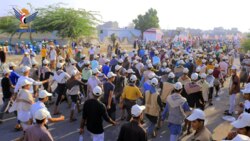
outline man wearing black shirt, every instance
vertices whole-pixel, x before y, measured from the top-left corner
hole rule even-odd
[[[11,70],[7,69],[5,70],[4,71],[4,76],[1,82],[2,89],[3,95],[3,101],[4,103],[1,109],[0,114],[0,123],[2,123],[2,119],[5,112],[10,102],[11,96],[12,98],[11,87],[14,88],[14,86],[12,86],[10,81],[9,77]]]
[[[102,89],[98,86],[96,86],[93,90],[93,92],[94,98],[86,101],[83,106],[83,110],[82,119],[80,127],[80,134],[83,134],[84,132],[84,126],[86,122],[87,130],[91,133],[93,140],[104,141],[104,133],[103,124],[102,126],[103,119],[110,123],[114,125],[117,123],[114,121],[108,116],[107,111],[105,105],[98,100],[98,99],[102,94]]]
[[[121,128],[117,141],[147,141],[147,137],[146,132],[143,128],[140,121],[143,119],[143,113],[142,113],[145,108],[145,106],[140,106],[136,104],[132,107],[131,112],[133,118],[132,119],[129,123],[124,124]]]
[[[115,86],[114,86],[113,82],[115,79],[115,78],[117,75],[112,72],[109,72],[107,76],[108,77],[108,81],[103,85],[104,89],[104,103],[107,107],[107,111],[109,116],[110,116],[112,120],[115,120],[116,116],[115,115],[116,110],[116,106],[113,93],[114,93]]]

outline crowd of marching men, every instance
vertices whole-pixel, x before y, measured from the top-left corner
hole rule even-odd
[[[96,53],[97,48],[92,46],[86,54],[80,49],[73,55],[66,54],[59,51],[55,45],[43,46],[41,50],[42,61],[42,65],[36,61],[36,54],[27,48],[19,65],[21,73],[16,72],[17,65],[12,62],[8,62],[8,68],[4,68],[3,77],[1,83],[2,87],[4,104],[1,110],[0,121],[7,109],[10,112],[15,112],[17,119],[16,129],[22,129],[24,132],[24,140],[35,141],[49,141],[54,139],[48,131],[48,122],[57,122],[65,120],[60,111],[60,104],[65,101],[70,107],[70,122],[76,121],[76,112],[82,112],[82,116],[80,126],[80,134],[84,133],[84,126],[91,133],[93,141],[104,141],[104,130],[102,125],[103,119],[111,124],[116,125],[118,108],[121,116],[120,120],[124,120],[128,121],[121,127],[117,141],[145,141],[149,138],[153,138],[157,136],[157,130],[166,124],[162,124],[164,120],[167,120],[167,126],[171,136],[165,140],[177,141],[182,134],[190,134],[194,131],[192,140],[209,141],[213,140],[210,132],[205,126],[206,117],[204,111],[206,107],[213,106],[213,100],[222,92],[220,88],[224,87],[224,82],[229,78],[229,109],[225,111],[225,115],[231,116],[235,114],[236,98],[236,94],[240,92],[240,80],[237,73],[237,68],[233,64],[235,55],[237,50],[230,50],[226,52],[219,48],[206,47],[196,48],[189,48],[181,46],[171,47],[155,43],[151,43],[130,52],[123,50],[118,46],[112,54],[106,55],[100,52]],[[250,105],[250,86],[248,83],[243,91],[246,102],[240,104],[244,110],[237,120],[231,124],[237,129],[237,132],[231,132],[225,139],[230,140],[234,138],[245,138],[250,137],[250,115],[249,111]],[[53,119],[47,107],[54,104],[52,115],[62,115]],[[149,121],[148,126],[146,130],[142,127],[146,119]],[[52,96],[58,96],[54,102]],[[56,85],[55,90],[52,86]],[[83,108],[80,107],[83,102]]]

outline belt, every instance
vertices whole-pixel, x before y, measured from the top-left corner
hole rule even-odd
[[[67,83],[58,83],[58,85],[65,85]]]
[[[131,100],[126,98],[124,99],[130,101],[135,102],[137,100]]]

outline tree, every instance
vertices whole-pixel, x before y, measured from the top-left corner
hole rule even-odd
[[[114,33],[110,35],[110,38],[113,44],[113,48],[115,48],[115,44],[117,39],[117,35],[116,37],[115,33]]]
[[[159,19],[157,15],[157,11],[155,9],[151,8],[144,14],[146,15],[138,15],[137,19],[134,19],[133,22],[135,24],[135,28],[141,30],[142,36],[143,34],[143,32],[150,28],[159,28]]]
[[[68,38],[74,40],[76,40],[82,36],[89,36],[94,34],[95,32],[96,27],[95,29],[97,23],[100,22],[96,17],[98,14],[94,12],[90,12],[83,9],[80,9],[76,10],[72,8],[64,8],[59,6],[61,5],[58,5],[54,6],[49,6],[45,8],[36,9],[39,13],[38,17],[34,20],[33,24],[33,28],[41,32],[50,32],[57,31],[57,35],[63,38]]]
[[[250,51],[250,34],[248,34],[246,38],[246,39],[243,40],[241,44],[241,45],[246,53],[249,49]]]
[[[1,17],[0,20],[0,34],[2,33],[6,33],[10,34],[9,43],[11,44],[12,37],[16,34],[16,31],[19,27],[19,23],[18,23],[16,18],[13,16],[3,16],[5,17]]]

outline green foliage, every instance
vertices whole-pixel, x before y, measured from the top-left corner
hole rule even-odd
[[[98,14],[94,12],[90,12],[83,9],[80,9],[76,10],[72,8],[64,8],[57,5],[58,6],[49,6],[45,8],[40,8],[36,10],[40,13],[38,13],[38,17],[34,20],[33,24],[33,28],[40,32],[47,32],[58,31],[57,35],[63,38],[77,39],[82,36],[89,36],[94,34],[96,29],[96,27],[95,29],[97,23],[100,22],[96,17]]]
[[[246,39],[242,41],[244,42],[241,43],[241,47],[246,51],[250,50],[250,34],[248,34]]]
[[[110,35],[110,38],[113,44],[113,47],[115,47],[115,43],[117,39],[117,37],[114,33]]]
[[[16,33],[16,31],[19,27],[19,23],[17,19],[13,16],[3,16],[5,17],[0,17],[0,34],[2,33],[6,33],[10,34],[9,42],[11,45],[12,38]]]
[[[159,28],[159,19],[157,15],[157,11],[155,9],[151,8],[144,14],[146,15],[138,15],[137,19],[134,19],[133,22],[135,24],[135,28],[141,30],[141,32],[143,32],[150,28]]]
[[[3,16],[5,17],[1,17],[0,20],[0,33],[8,33],[10,34],[14,32],[18,29],[19,23],[17,19],[13,16]]]

